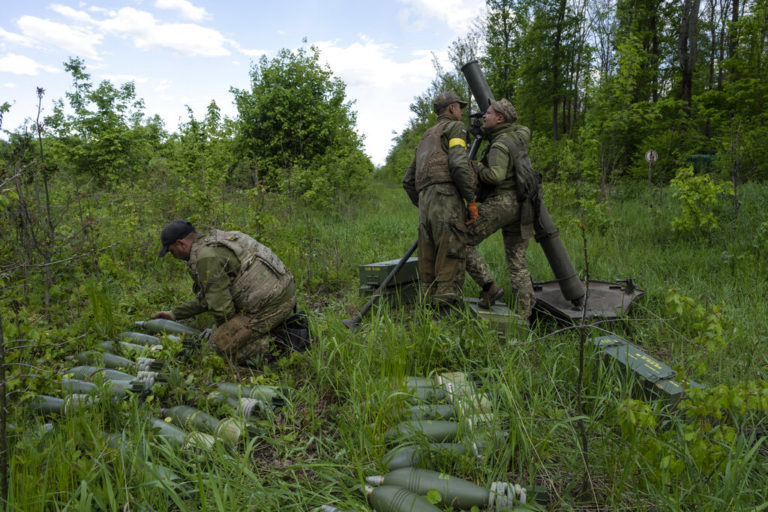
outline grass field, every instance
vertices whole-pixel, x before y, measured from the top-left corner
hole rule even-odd
[[[555,186],[544,195],[573,263],[582,276],[605,281],[629,277],[646,293],[626,320],[566,330],[551,321],[537,322],[532,329],[512,329],[502,338],[487,324],[468,316],[438,321],[417,305],[383,304],[373,308],[359,332],[346,329],[341,321],[354,315],[367,299],[358,295],[357,266],[400,257],[416,238],[416,211],[398,186],[379,183],[375,196],[340,205],[335,211],[314,211],[277,196],[232,193],[203,219],[160,181],[152,186],[130,187],[87,199],[80,209],[98,222],[89,245],[70,250],[86,254],[57,266],[50,319],[43,314],[37,275],[6,289],[3,299],[3,329],[14,376],[9,382],[10,422],[18,427],[9,436],[10,495],[7,510],[308,510],[329,503],[343,510],[369,510],[361,490],[366,476],[384,473],[381,458],[393,445],[384,434],[402,419],[407,400],[402,378],[465,371],[493,405],[492,421],[468,437],[493,433],[483,457],[436,455],[428,466],[487,487],[496,480],[546,488],[547,510],[760,510],[768,508],[768,486],[764,430],[768,396],[766,385],[766,244],[763,207],[768,186],[741,186],[738,217],[728,202],[712,234],[674,235],[670,221],[680,211],[669,190],[650,192],[640,183],[621,183],[612,188],[599,219],[579,226],[580,213],[559,201]],[[191,285],[181,262],[156,258],[158,230],[168,219],[187,216],[202,228],[238,229],[254,235],[276,252],[298,279],[301,308],[307,311],[317,340],[310,351],[270,361],[261,369],[234,368],[205,350],[183,358],[178,345],[169,342],[161,354],[172,366],[168,383],[156,385],[149,398],[102,403],[55,421],[52,431],[40,431],[43,420],[28,413],[26,405],[35,392],[61,396],[58,378],[73,362],[70,356],[133,328],[131,324],[190,296]],[[208,450],[175,450],[151,432],[147,419],[161,416],[159,408],[181,403],[196,406],[220,418],[233,413],[230,407],[210,404],[205,395],[214,381],[277,384],[295,389],[295,397],[237,445],[218,443]],[[623,336],[706,388],[675,408],[644,394],[635,380],[601,364],[587,341],[608,331]],[[479,247],[501,287],[507,282],[501,238],[498,232]],[[554,278],[540,247],[533,243],[527,256],[534,281]],[[122,449],[109,445],[104,433],[122,433]],[[145,459],[176,474],[173,480],[143,463]],[[476,297],[480,290],[467,278],[465,294]],[[212,320],[204,315],[192,323],[206,328]]]

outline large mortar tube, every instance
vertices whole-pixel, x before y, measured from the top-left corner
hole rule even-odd
[[[541,246],[554,273],[564,297],[575,304],[580,304],[585,292],[583,285],[576,271],[569,258],[566,250],[559,236],[559,231],[553,222],[543,202],[539,200],[539,212],[534,223],[535,239]]]
[[[542,201],[538,201],[539,209],[536,220],[534,224],[535,238],[540,244],[554,273],[564,297],[575,304],[580,304],[585,290],[577,274],[559,237],[558,231]],[[495,100],[476,59],[464,65],[461,69],[481,110],[486,109]],[[472,148],[476,151],[475,144]]]
[[[485,78],[477,60],[472,60],[460,68],[478,105],[480,112],[484,113],[495,99]]]

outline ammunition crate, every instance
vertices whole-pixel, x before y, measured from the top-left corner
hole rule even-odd
[[[498,302],[489,309],[483,309],[478,306],[479,299],[466,297],[463,299],[472,313],[479,318],[490,323],[499,333],[500,337],[510,330],[518,330],[523,329],[527,331],[529,327],[528,323],[518,314],[509,309],[506,305]]]
[[[359,265],[359,275],[361,291],[363,287],[371,287],[375,290],[385,279],[400,260],[398,259],[363,265]],[[403,284],[418,282],[419,279],[417,266],[418,260],[416,257],[410,257],[404,264],[388,284],[388,288]]]
[[[413,282],[411,283],[406,283],[395,286],[390,286],[383,289],[380,294],[380,298],[391,302],[394,301],[403,304],[417,302],[419,294],[419,282]],[[367,285],[359,287],[359,292],[360,296],[369,297],[375,293],[379,286],[373,286]]]
[[[684,385],[674,380],[678,373],[664,363],[659,361],[648,354],[638,346],[620,337],[613,335],[592,338],[592,342],[602,355],[604,361],[617,363],[621,368],[634,373],[646,389],[663,398],[671,405],[677,404],[684,395]],[[693,381],[689,381],[688,387],[701,388],[704,387]]]

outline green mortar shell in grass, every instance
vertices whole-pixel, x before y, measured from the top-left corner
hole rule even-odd
[[[433,379],[429,377],[407,376],[405,379],[405,388],[412,389],[418,387],[423,387],[434,386],[435,383]]]
[[[448,396],[445,390],[434,386],[416,386],[418,387],[409,388],[408,393],[412,395],[416,400],[431,402],[435,402],[443,400]]]
[[[480,459],[482,458],[480,454],[485,450],[485,444],[482,440],[470,444],[458,443],[432,443],[425,445],[409,445],[396,447],[389,451],[382,459],[382,465],[386,466],[390,471],[405,467],[419,466],[431,454],[444,453],[460,455],[470,455]]]
[[[94,383],[76,379],[62,378],[62,388],[66,393],[75,394],[99,394],[102,389]],[[133,381],[106,381],[104,388],[107,393],[117,399],[127,396],[128,392],[137,393]]]
[[[74,378],[91,381],[99,375],[101,375],[104,380],[128,380],[128,381],[136,379],[136,375],[131,375],[121,371],[107,368],[83,365],[74,367],[64,372],[67,375],[72,375]]]
[[[461,509],[468,509],[474,506],[485,507],[494,504],[494,510],[513,506],[517,500],[514,496],[509,496],[505,494],[494,494],[493,499],[489,490],[463,479],[428,469],[407,467],[395,470],[385,475],[367,477],[366,482],[373,485],[390,485],[407,489],[419,495],[425,495],[433,489],[439,492],[442,498],[442,504]]]
[[[291,390],[287,388],[266,385],[244,386],[233,383],[226,383],[220,382],[215,384],[215,389],[234,397],[243,397],[255,399],[270,403],[276,407],[280,407],[284,405],[286,400],[290,398]]]
[[[140,354],[148,351],[153,352],[157,352],[163,349],[162,345],[142,345],[121,341],[106,341],[97,345],[107,351],[113,351],[113,350],[129,354]]]
[[[139,328],[152,333],[161,333],[194,336],[201,334],[200,330],[196,329],[174,321],[159,318],[145,321],[138,321],[134,324]]]
[[[363,491],[369,502],[376,512],[440,512],[440,509],[433,505],[423,497],[400,487],[384,485],[379,487],[364,486]]]
[[[124,332],[119,334],[119,338],[127,342],[145,346],[162,345],[162,341],[158,337],[151,335],[143,333],[133,332]]]
[[[408,420],[400,423],[385,432],[385,439],[391,441],[408,437],[417,438],[423,438],[429,441],[438,442],[449,442],[456,439],[461,425],[457,422],[441,420]]]
[[[197,449],[206,450],[211,448],[215,443],[215,437],[206,433],[195,431],[188,433],[169,422],[162,419],[153,418],[150,420],[152,428],[158,431],[154,434],[164,439],[177,448],[188,449]]]
[[[135,367],[135,362],[129,359],[108,352],[104,353],[96,351],[86,351],[76,355],[75,358],[80,364],[96,364],[101,365],[107,368],[115,369],[124,368],[131,369]]]
[[[62,388],[66,393],[75,394],[82,394],[99,393],[99,387],[94,383],[77,379],[63,378],[61,381]]]
[[[345,511],[329,505],[323,505],[316,509],[315,508],[315,512],[348,512],[350,511]]]
[[[241,419],[235,418],[227,418],[220,420],[204,412],[189,406],[176,406],[162,410],[163,414],[171,418],[174,423],[188,430],[194,430],[208,433],[225,440],[236,443],[241,439],[246,428]]]
[[[92,407],[95,402],[93,395],[76,394],[72,394],[63,399],[46,395],[37,395],[31,398],[29,404],[30,409],[37,414],[50,415],[55,414],[65,416],[80,408],[87,408]]]
[[[456,409],[453,405],[447,404],[434,404],[422,403],[424,404],[415,405],[410,407],[405,411],[411,420],[427,419],[434,420],[451,420],[456,418]]]
[[[208,394],[208,399],[218,403],[226,403],[236,410],[238,415],[242,417],[248,417],[252,416],[261,417],[268,417],[272,410],[271,407],[266,401],[262,400],[244,397],[239,398],[227,394],[221,391],[214,391]]]

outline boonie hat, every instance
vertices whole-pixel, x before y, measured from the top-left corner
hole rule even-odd
[[[174,220],[165,225],[161,232],[160,236],[162,247],[157,257],[163,257],[168,251],[169,246],[178,240],[184,238],[191,233],[196,231],[192,224],[185,220],[177,219],[179,220]]]
[[[444,108],[453,103],[459,103],[463,109],[465,107],[469,104],[467,102],[459,98],[459,96],[454,93],[450,91],[446,91],[437,96],[433,104],[434,111],[437,113]]]

